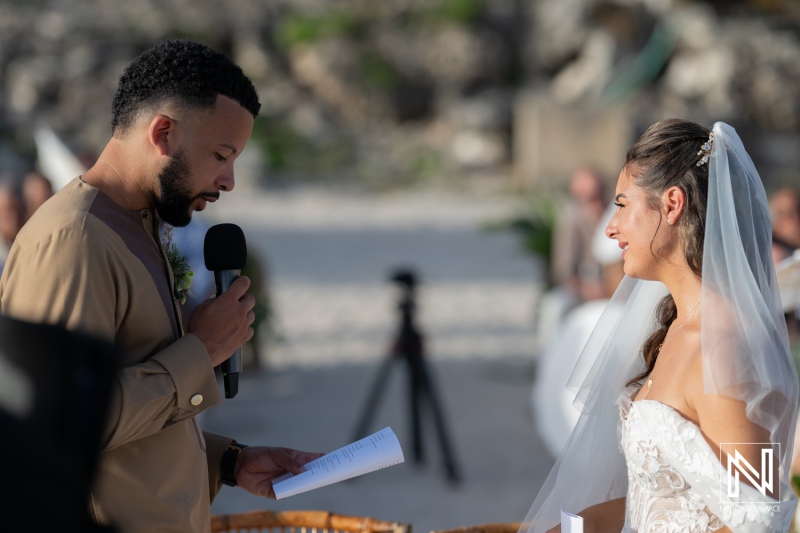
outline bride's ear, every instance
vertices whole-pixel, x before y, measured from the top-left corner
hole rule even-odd
[[[662,194],[663,210],[667,223],[671,226],[677,224],[686,207],[686,194],[680,187],[672,186]]]

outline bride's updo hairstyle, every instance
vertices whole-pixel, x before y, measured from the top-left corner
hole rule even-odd
[[[652,209],[661,212],[661,196],[669,187],[677,186],[685,192],[686,207],[676,223],[683,243],[684,255],[691,269],[700,278],[702,273],[703,253],[708,186],[708,164],[701,151],[702,146],[709,140],[710,130],[691,122],[678,119],[668,119],[656,123],[649,128],[645,132],[627,152],[625,166],[637,185],[647,193],[648,203]],[[650,374],[655,364],[660,347],[671,324],[677,316],[677,309],[671,294],[660,300],[656,310],[657,330],[644,342],[642,354],[645,362],[645,371],[630,380],[628,384],[638,383]]]

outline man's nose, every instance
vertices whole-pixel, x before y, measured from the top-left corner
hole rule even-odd
[[[234,172],[231,165],[231,168],[219,176],[216,181],[217,187],[222,191],[229,192],[233,190],[235,185]]]

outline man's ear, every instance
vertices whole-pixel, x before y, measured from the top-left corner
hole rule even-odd
[[[686,194],[680,187],[672,186],[664,192],[662,198],[666,219],[668,224],[671,225],[677,224],[686,207]]]
[[[149,143],[158,151],[159,155],[172,155],[177,149],[179,144],[177,141],[177,125],[175,119],[163,114],[157,114],[151,121],[148,129]]]

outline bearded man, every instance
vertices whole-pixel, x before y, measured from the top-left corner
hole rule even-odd
[[[227,56],[196,42],[175,40],[161,43],[139,55],[123,72],[112,105],[112,136],[93,167],[67,185],[35,213],[22,230],[10,252],[0,284],[0,313],[28,321],[55,324],[112,341],[123,355],[122,367],[116,379],[91,506],[97,523],[115,525],[122,532],[210,531],[210,503],[223,484],[240,485],[254,494],[272,497],[271,480],[285,472],[300,473],[303,464],[319,456],[287,449],[238,445],[233,439],[200,431],[195,415],[221,402],[213,369],[253,336],[254,297],[247,293],[250,282],[246,277],[238,277],[226,292],[197,306],[187,326],[182,325],[169,259],[160,240],[160,221],[176,226],[188,225],[193,214],[234,188],[233,163],[249,139],[260,104],[252,83]]]

